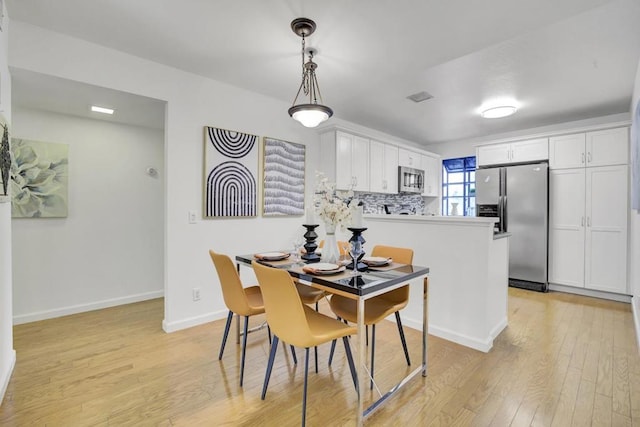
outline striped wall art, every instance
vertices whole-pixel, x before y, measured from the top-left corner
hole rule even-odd
[[[252,217],[257,215],[258,136],[211,127],[205,127],[205,204],[204,211],[205,217]]]
[[[305,146],[272,138],[264,137],[264,181],[263,216],[301,215],[304,213],[305,163]]]

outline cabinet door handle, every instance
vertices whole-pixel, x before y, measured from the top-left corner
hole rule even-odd
[[[582,158],[581,163],[584,164],[585,162],[585,154],[583,151],[582,156]]]
[[[382,182],[383,189],[385,189],[386,191],[387,187],[387,180],[383,180],[383,184]]]
[[[587,217],[587,227],[590,227],[591,225],[590,217]]]
[[[354,177],[354,186],[357,187],[358,183],[357,177]]]
[[[588,155],[587,160],[589,164],[590,162],[591,164],[592,160],[591,152],[588,152]]]
[[[581,221],[581,226],[584,227],[585,225],[585,218],[586,217],[582,216]]]

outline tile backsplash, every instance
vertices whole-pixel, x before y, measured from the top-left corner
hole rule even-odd
[[[364,214],[385,214],[384,205],[388,206],[391,213],[399,213],[403,210],[413,214],[427,214],[432,213],[424,211],[426,207],[424,198],[418,194],[387,194],[375,193],[355,192],[355,197],[361,200],[364,204]]]

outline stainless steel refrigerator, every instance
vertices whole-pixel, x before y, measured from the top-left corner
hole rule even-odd
[[[476,216],[498,217],[499,221],[496,227],[496,233],[506,232],[511,233],[509,245],[509,284],[513,286],[544,291],[548,288],[548,163],[537,163],[502,167],[483,168],[476,170]]]

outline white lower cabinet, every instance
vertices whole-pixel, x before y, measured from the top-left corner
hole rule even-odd
[[[598,167],[550,170],[549,210],[549,279],[550,283],[616,293],[628,293],[627,280],[627,253],[628,167],[624,165]]]

